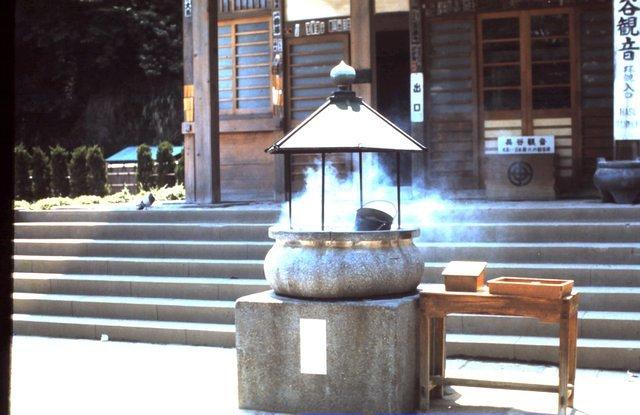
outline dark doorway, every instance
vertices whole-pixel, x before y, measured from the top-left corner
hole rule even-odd
[[[404,131],[410,133],[411,127],[409,109],[410,102],[409,91],[410,66],[409,61],[409,36],[407,30],[399,30],[395,31],[381,31],[376,33],[376,71],[377,81],[376,85],[377,97],[377,110]],[[411,180],[411,154],[401,154],[401,184],[410,186]],[[388,174],[395,178],[396,167],[395,155],[389,154],[383,154],[380,159]]]

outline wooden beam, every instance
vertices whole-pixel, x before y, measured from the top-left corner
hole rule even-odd
[[[376,109],[375,94],[375,40],[373,26],[375,5],[373,0],[351,0],[351,13],[350,50],[350,65],[357,70],[370,70],[371,76],[369,82],[356,84],[352,85],[352,89],[370,105]]]
[[[192,0],[193,4],[193,68],[195,95],[195,118],[194,122],[195,140],[195,202],[204,204],[220,202],[221,198],[220,179],[220,151],[218,105],[218,65],[217,42],[217,0]]]
[[[559,385],[553,385],[529,383],[518,382],[496,381],[483,380],[479,379],[453,378],[447,377],[443,379],[441,376],[434,376],[433,379],[434,383],[438,385],[474,387],[501,389],[509,389],[529,391],[554,393],[558,393]],[[567,388],[573,390],[573,385],[568,383]]]
[[[189,89],[188,86],[192,86],[194,81],[193,72],[193,26],[192,22],[193,10],[193,5],[192,0],[183,0],[183,81],[185,86],[185,90]],[[191,203],[195,202],[195,139],[193,131],[184,134],[184,145],[183,149],[184,165],[184,181],[186,198],[186,202]],[[185,116],[184,122],[191,122],[194,120],[188,120]],[[183,98],[187,98],[185,93]]]

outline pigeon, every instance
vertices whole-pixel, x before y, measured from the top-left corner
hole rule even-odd
[[[137,204],[137,208],[138,210],[142,210],[151,206],[155,200],[154,196],[150,193],[145,197]]]

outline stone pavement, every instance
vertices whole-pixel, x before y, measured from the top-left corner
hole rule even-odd
[[[252,415],[260,412],[237,410],[236,349],[172,345],[14,336],[12,352],[11,401],[11,415],[45,414],[50,415],[154,414],[215,415],[221,414]],[[575,409],[567,413],[574,415],[612,415],[640,413],[640,378],[625,372],[578,369],[577,373]],[[531,414],[539,415],[556,413],[557,394],[460,387],[454,387],[447,399],[435,402],[432,414],[452,414],[456,413],[506,415]],[[481,378],[496,380],[527,381],[553,384],[556,380],[557,369],[551,366],[448,359],[447,364],[447,376]]]

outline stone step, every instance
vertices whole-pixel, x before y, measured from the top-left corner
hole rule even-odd
[[[260,279],[264,278],[263,265],[263,260],[233,260],[211,259],[159,258],[143,258],[63,256],[23,255],[14,255],[14,272],[23,272],[71,274],[131,275],[175,276],[194,277],[202,277],[255,278]]]
[[[124,275],[62,274],[17,272],[13,274],[15,292],[36,293],[70,294],[123,296],[226,300],[234,300],[240,297],[269,289],[267,281],[263,279],[245,279],[189,277]],[[638,311],[640,302],[640,287],[576,287],[575,290],[581,293],[580,306],[581,310],[624,311]]]
[[[550,223],[536,222],[519,222],[515,223],[499,222],[494,223],[484,222],[442,222],[421,227],[421,233],[419,240],[423,242],[523,242],[585,242],[598,243],[625,242],[640,243],[640,222],[610,223],[568,222],[554,222]]]
[[[504,222],[524,221],[537,222],[564,221],[620,222],[625,221],[640,221],[640,207],[631,205],[603,204],[596,200],[564,200],[537,202],[528,202],[444,201],[430,202],[424,199],[415,201],[403,198],[403,206],[406,218],[414,217],[418,219],[446,221],[471,221]],[[211,222],[276,223],[280,215],[280,204],[259,203],[234,206],[203,208],[188,207],[184,204],[159,205],[143,211],[137,211],[131,206],[115,206],[107,208],[77,209],[59,209],[48,211],[15,211],[15,220],[19,222],[64,221],[153,222],[163,223],[172,222]]]
[[[534,243],[505,243],[483,242],[424,242],[418,241],[416,244],[424,255],[425,260],[429,262],[447,262],[453,260],[463,260],[512,263],[597,263],[618,264],[640,264],[640,243],[606,243],[572,242],[558,243],[554,242]]]
[[[568,221],[593,222],[609,222],[640,221],[640,206],[626,205],[604,204],[595,200],[556,200],[558,201],[522,202],[488,202],[484,201],[470,202],[460,202],[453,204],[445,204],[443,209],[434,210],[430,217],[434,220],[449,221],[537,222]]]
[[[227,259],[264,259],[273,242],[233,241],[196,241],[142,240],[52,239],[14,239],[14,253],[20,255],[71,256],[112,257],[118,256],[123,257],[172,258]]]
[[[584,286],[580,287],[575,287],[574,290],[580,293],[580,309],[598,311],[640,311],[640,287],[623,287]]]
[[[536,263],[496,263],[490,262],[487,267],[487,280],[502,276],[553,278],[574,280],[576,286],[586,286],[599,287],[603,286],[618,287],[640,287],[640,265],[582,264],[566,263],[562,264]],[[442,272],[447,262],[426,262],[422,282],[429,283],[442,283]]]
[[[245,224],[235,223],[168,223],[114,222],[110,223],[104,222],[19,222],[14,224],[14,238],[19,239],[100,239],[123,240],[189,240],[212,241],[269,241],[268,232],[270,224],[258,223]]]
[[[272,224],[264,223],[241,224],[237,223],[182,223],[98,222],[19,222],[14,224],[15,239],[65,239],[70,238],[77,239],[188,240],[200,240],[239,241],[243,240],[268,241],[268,229]],[[494,242],[575,242],[608,243],[617,242],[640,243],[640,222],[609,223],[565,222],[542,223],[538,222],[519,222],[515,223],[501,222],[443,222],[422,226],[419,242]]]
[[[53,337],[100,339],[102,334],[106,334],[110,340],[172,344],[204,345],[218,347],[235,347],[235,327],[230,324],[214,324],[79,317],[13,314],[13,334]],[[447,333],[447,357],[464,357],[542,362],[557,364],[558,354],[558,340],[554,337],[513,336]],[[585,368],[616,369],[636,371],[640,369],[640,340],[619,340],[588,338],[580,337],[578,341],[578,367]]]
[[[15,211],[14,218],[16,222],[135,222],[143,223],[147,222],[160,224],[165,223],[192,222],[217,223],[276,223],[280,214],[279,208],[273,204],[252,205],[221,208],[158,208],[154,206],[150,209],[139,211],[134,208],[126,207],[115,207],[107,209],[61,209],[46,211]]]
[[[535,319],[518,317],[480,315],[461,315],[455,314],[447,317],[446,327],[449,333],[502,335],[507,336],[533,336],[552,337],[558,335],[558,324],[552,323],[542,323]],[[607,311],[579,311],[579,338],[640,340],[640,311],[627,312]]]
[[[142,320],[177,321],[232,324],[234,320],[234,301],[161,298],[77,295],[59,294],[13,293],[13,306],[14,312],[19,314],[106,318]]]
[[[485,358],[489,359],[526,361],[552,363],[558,364],[558,337],[505,336],[497,335],[463,334],[450,333],[446,335],[448,357],[472,357],[476,359]],[[640,369],[640,340],[619,340],[596,338],[579,338],[577,351],[578,367],[583,368],[590,368],[628,370],[636,371]]]
[[[13,276],[14,286],[14,292],[27,293],[60,294],[97,295],[135,297],[156,297],[213,300],[234,300],[242,296],[266,290],[270,288],[266,280],[262,279],[240,279],[195,277],[146,276],[122,275],[63,274],[39,273],[29,273],[15,272]]]
[[[181,344],[220,347],[235,347],[235,328],[233,324],[190,323],[184,322],[137,320],[99,318],[39,315],[13,314],[13,334],[20,335],[89,339],[100,340],[103,334],[107,335],[109,340],[116,341],[142,342],[168,344]]]
[[[60,239],[14,239],[14,253],[21,255],[97,256],[199,258],[206,259],[224,258],[231,259],[263,259],[268,251],[274,244],[270,241],[211,241],[131,240]],[[594,262],[613,264],[640,264],[640,243],[500,243],[442,242],[416,242],[427,262],[446,262],[459,259],[476,261],[501,262],[567,263]]]

